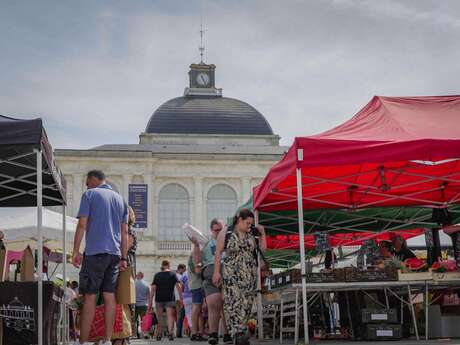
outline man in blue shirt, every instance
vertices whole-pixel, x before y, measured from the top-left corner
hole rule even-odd
[[[72,261],[75,267],[81,267],[79,289],[84,296],[83,310],[81,314],[80,331],[80,341],[75,344],[80,345],[88,344],[91,325],[94,319],[96,304],[96,296],[100,291],[103,295],[105,307],[105,338],[102,345],[110,345],[115,319],[116,302],[115,297],[116,284],[119,272],[124,270],[127,266],[128,238],[128,208],[122,197],[111,188],[105,181],[105,174],[101,171],[93,170],[87,173],[86,185],[88,189],[82,196],[78,216],[79,220],[75,234]],[[83,256],[80,252],[80,244],[85,234],[85,251]]]
[[[147,312],[149,302],[150,290],[150,285],[144,280],[144,276],[143,272],[138,272],[136,276],[135,286],[136,292],[135,318],[136,331],[139,332],[139,323],[146,314]],[[140,334],[138,333],[137,336],[140,337]]]

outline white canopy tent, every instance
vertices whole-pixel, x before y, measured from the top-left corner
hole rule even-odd
[[[413,248],[419,248],[423,247],[423,249],[426,245],[425,239],[425,235],[423,233],[422,235],[416,236],[407,240],[407,243],[408,247]],[[443,247],[452,247],[452,241],[449,235],[445,234],[441,229],[439,232],[440,246]]]
[[[37,241],[37,211],[35,207],[25,207],[21,208],[0,208],[0,229],[5,235],[4,241],[7,245],[32,241]],[[63,231],[63,217],[60,213],[44,208],[42,218],[43,244],[52,249],[62,249]],[[76,218],[66,216],[66,239],[69,244],[73,239],[78,221]],[[53,242],[53,248],[48,245]]]

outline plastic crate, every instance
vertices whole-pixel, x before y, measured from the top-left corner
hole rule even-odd
[[[398,323],[398,314],[396,309],[361,309],[361,319],[363,324],[372,323],[383,323],[381,322],[388,323]]]
[[[396,325],[397,324],[367,324],[366,329],[366,336],[367,340],[396,340],[402,338],[402,328],[400,324]]]

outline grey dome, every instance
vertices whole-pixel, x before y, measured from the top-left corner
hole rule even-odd
[[[257,135],[273,135],[273,132],[269,124],[261,113],[247,103],[235,99],[222,97],[208,96],[185,96],[172,99],[164,103],[154,112],[149,121],[146,128],[146,133],[181,134],[212,134]]]

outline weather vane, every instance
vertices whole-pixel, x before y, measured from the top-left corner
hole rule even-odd
[[[201,21],[200,38],[200,44],[199,48],[201,59],[201,64],[205,63],[204,62],[203,58],[204,54],[205,46],[204,48],[203,39],[204,34],[203,25],[203,20],[201,17]]]

